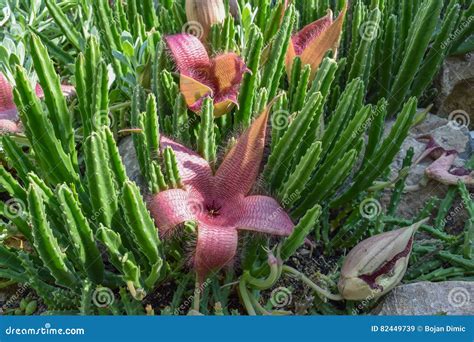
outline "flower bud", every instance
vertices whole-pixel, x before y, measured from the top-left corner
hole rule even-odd
[[[426,221],[424,220],[407,227],[376,235],[362,241],[351,250],[347,256],[342,267],[341,274],[338,285],[339,290],[342,296],[348,300],[363,300],[376,298],[382,296],[393,288],[400,282],[406,271],[413,244],[413,236],[419,226]]]
[[[196,22],[200,25],[199,29],[195,28],[193,30],[197,30],[202,32],[194,32],[201,40],[205,40],[210,30],[212,25],[220,23],[224,21],[226,15],[225,8],[223,0],[186,0],[185,8],[187,17],[188,23],[192,22]]]

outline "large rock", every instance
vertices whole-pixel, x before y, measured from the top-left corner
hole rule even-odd
[[[418,141],[417,138],[424,135],[431,135],[439,145],[448,150],[457,150],[459,155],[455,162],[455,166],[463,166],[472,153],[471,146],[471,140],[469,132],[466,127],[459,127],[445,119],[435,115],[429,114],[423,123],[411,129],[409,135],[402,145],[401,149],[395,158],[391,166],[391,179],[395,178],[401,168],[403,160],[409,148],[413,147],[415,153],[414,160],[426,149],[426,143]],[[412,218],[416,216],[433,196],[443,198],[448,190],[448,186],[426,178],[424,172],[426,167],[432,163],[431,159],[427,158],[412,168],[407,179],[407,187],[408,191],[403,194],[402,200],[398,207],[397,215],[407,218]],[[463,210],[461,215],[455,215],[454,219],[446,224],[453,226],[461,225],[465,218]],[[382,198],[382,203],[385,207],[389,202],[392,190],[387,190]],[[386,131],[389,131],[393,122],[387,122]],[[454,207],[458,204],[454,202]]]
[[[437,114],[443,117],[449,117],[462,122],[468,123],[472,129],[474,125],[474,54],[471,53],[461,57],[450,57],[445,60],[439,77],[436,83],[438,90],[438,96],[436,100],[436,107],[439,109]]]
[[[141,173],[138,162],[132,138],[131,136],[127,136],[120,140],[118,147],[119,149],[119,154],[121,155],[124,166],[128,177],[138,185],[143,193],[147,193],[147,187]]]
[[[372,314],[381,315],[474,315],[474,282],[454,281],[449,281],[437,283],[427,282],[422,282],[403,285],[397,287],[390,292],[372,312]]]

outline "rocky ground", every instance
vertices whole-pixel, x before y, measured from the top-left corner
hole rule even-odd
[[[413,146],[415,153],[415,158],[425,149],[426,144],[417,140],[418,136],[431,135],[436,142],[447,150],[453,149],[458,151],[459,155],[455,162],[455,166],[463,166],[472,155],[474,147],[474,84],[474,54],[469,54],[462,57],[453,57],[446,60],[436,83],[438,93],[434,109],[436,115],[430,114],[424,122],[411,130],[410,135],[404,143],[402,148],[392,166],[393,173],[400,168],[401,163],[408,149]],[[381,315],[474,315],[474,282],[451,281],[437,283],[423,282],[400,285],[383,298],[371,313]],[[448,186],[429,180],[425,177],[424,170],[432,161],[428,159],[412,168],[407,183],[412,190],[406,193],[398,210],[398,214],[405,217],[411,217],[421,209],[429,198],[436,196],[443,198],[446,193]],[[447,224],[447,229],[455,229],[464,225],[466,217],[462,214],[455,214]],[[386,195],[385,202],[389,199]],[[454,203],[453,208],[458,204]]]

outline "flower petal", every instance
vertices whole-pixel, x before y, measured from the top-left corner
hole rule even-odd
[[[459,175],[451,173],[450,170],[455,160],[457,155],[457,151],[446,151],[444,154],[425,169],[425,173],[428,177],[433,179],[441,183],[449,185],[456,185],[460,181],[468,185],[474,185],[474,176],[472,172],[466,175],[462,173]]]
[[[228,53],[215,57],[212,61],[211,75],[213,75],[216,92],[214,96],[214,116],[218,117],[227,113],[237,104],[237,96],[244,73],[250,71],[240,57],[234,53]]]
[[[237,102],[230,99],[228,99],[221,102],[215,103],[214,106],[214,115],[215,117],[219,117],[230,112],[232,109],[237,103]]]
[[[8,119],[10,120],[17,119],[17,114],[16,107],[13,100],[12,88],[2,73],[0,73],[0,119]]]
[[[0,135],[4,134],[15,133],[19,132],[20,130],[18,124],[11,120],[5,119],[0,119]]]
[[[211,197],[212,193],[211,183],[212,173],[209,163],[195,152],[180,144],[160,134],[160,145],[161,149],[168,147],[172,148],[177,160],[178,168],[182,183],[186,186],[188,191],[199,193],[203,198],[207,199]]]
[[[233,89],[239,86],[242,80],[244,73],[249,70],[246,65],[238,55],[234,53],[228,53],[219,55],[214,58],[211,63],[211,73],[215,79],[216,84],[219,92],[223,92],[232,89],[236,91],[239,89]]]
[[[297,33],[292,37],[291,41],[295,51],[296,55],[301,55],[302,53],[312,40],[316,38],[322,34],[333,22],[333,18],[332,11],[329,9],[327,15],[309,24],[304,27]]]
[[[275,235],[286,236],[292,233],[294,225],[290,218],[277,201],[270,197],[269,196],[249,196],[241,200],[239,207],[239,219],[236,225],[238,229],[248,230]]]
[[[442,154],[446,152],[446,150],[437,143],[431,135],[425,135],[417,138],[418,141],[427,140],[426,150],[422,152],[418,157],[414,163],[415,164],[417,164],[421,162],[426,158],[429,156],[435,159],[438,159]]]
[[[199,281],[202,283],[210,271],[216,271],[225,266],[231,264],[236,254],[238,242],[238,234],[235,227],[229,227],[212,225],[207,222],[200,221],[198,224],[198,236],[196,249],[194,257],[194,267],[197,273]]]
[[[262,159],[265,143],[266,127],[270,105],[266,107],[263,113],[256,119],[237,141],[233,148],[228,153],[216,173],[215,178],[215,198],[223,202],[240,195],[246,195],[251,189],[257,177]]]
[[[183,95],[188,106],[192,111],[197,113],[201,110],[202,102],[203,98],[209,95],[213,95],[213,90],[209,87],[202,83],[194,79],[183,74],[180,74],[180,91]]]
[[[311,79],[314,79],[317,70],[327,51],[331,49],[336,52],[338,46],[344,20],[347,9],[347,0],[346,3],[336,20],[332,21],[332,13],[329,9],[328,15],[304,27],[299,33],[294,36],[290,42],[290,46],[286,61],[286,66],[287,74],[291,76],[291,71],[294,55],[299,55],[303,65],[309,64],[311,67]]]
[[[194,78],[196,70],[207,69],[210,67],[210,60],[205,48],[197,37],[189,34],[176,34],[174,35],[166,36],[165,39],[170,50],[179,72],[188,76]]]
[[[192,205],[193,200],[197,203],[200,201],[194,200],[187,192],[181,189],[171,189],[159,193],[153,196],[149,202],[149,208],[151,215],[154,219],[160,233],[164,236],[168,235],[174,227],[186,221],[193,220],[195,218]]]

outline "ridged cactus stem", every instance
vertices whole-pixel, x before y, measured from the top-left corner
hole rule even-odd
[[[214,125],[213,104],[211,98],[206,98],[203,104],[201,114],[201,123],[199,133],[199,137],[197,142],[198,150],[202,157],[212,163],[215,161],[216,155],[216,147],[215,143],[216,139],[214,129]]]
[[[104,273],[104,266],[100,252],[94,240],[93,232],[81,209],[79,202],[70,189],[65,185],[60,185],[58,192],[58,197],[63,213],[64,219],[68,226],[68,231],[72,241],[74,242],[73,250],[77,251],[82,269],[85,271],[89,278],[97,284],[99,284],[103,281]]]
[[[31,185],[28,191],[28,205],[32,226],[33,235],[35,243],[35,247],[41,259],[53,276],[58,284],[74,289],[78,287],[77,279],[73,271],[69,268],[66,255],[61,249],[48,222],[43,201],[36,187],[37,186]]]

